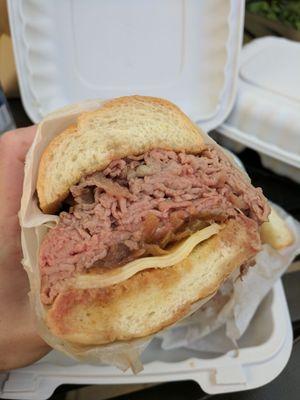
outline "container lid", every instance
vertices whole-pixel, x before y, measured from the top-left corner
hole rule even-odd
[[[240,68],[238,80],[238,93],[234,107],[228,118],[218,130],[230,138],[262,153],[296,167],[300,168],[300,70],[300,43],[276,37],[268,37],[255,40],[245,46],[242,51]]]
[[[83,1],[61,1],[58,9],[56,2],[33,0],[8,0],[9,15],[17,69],[23,103],[28,114],[34,122],[38,122],[48,113],[67,104],[94,98],[104,99],[133,94],[142,94],[166,98],[177,104],[195,121],[199,122],[203,128],[208,130],[216,127],[226,118],[233,104],[237,77],[238,59],[242,39],[244,2],[212,0],[208,1],[154,0],[129,0],[125,2],[90,0],[88,5]]]

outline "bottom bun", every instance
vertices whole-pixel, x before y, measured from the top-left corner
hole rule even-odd
[[[256,254],[259,241],[259,234],[254,238],[249,232],[247,221],[241,218],[237,220],[230,220],[219,233],[198,245],[184,261],[174,266],[162,269],[149,269],[139,273],[124,282],[103,289],[71,289],[58,295],[47,314],[47,324],[53,334],[63,339],[74,343],[88,345],[97,345],[143,337],[153,334],[174,323],[189,313],[192,304],[215,293],[224,280],[238,267]]]

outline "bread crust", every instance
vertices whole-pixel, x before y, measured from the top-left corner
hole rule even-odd
[[[60,294],[50,308],[47,315],[47,323],[50,329],[56,336],[74,343],[85,345],[96,345],[144,337],[155,333],[172,324],[187,314],[192,304],[213,294],[227,277],[238,267],[250,258],[257,252],[257,248],[251,244],[247,229],[247,223],[242,219],[229,221],[221,232],[197,246],[187,259],[177,265],[163,269],[151,269],[141,272],[124,282],[104,289],[92,289],[88,290],[70,289]]]
[[[186,151],[192,153],[198,153],[204,148],[204,143],[201,130],[176,106],[169,101],[153,97],[135,96],[127,96],[107,101],[99,110],[81,113],[76,124],[69,127],[53,139],[42,154],[39,167],[37,183],[37,190],[40,206],[44,213],[55,213],[63,200],[67,197],[70,187],[78,182],[82,176],[104,169],[113,160],[131,155],[138,155],[155,148],[178,151]]]

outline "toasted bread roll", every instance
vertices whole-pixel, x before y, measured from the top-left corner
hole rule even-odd
[[[113,160],[130,155],[137,155],[158,147],[176,151],[186,151],[190,153],[199,153],[204,146],[203,140],[199,129],[173,104],[165,100],[150,97],[132,96],[119,98],[105,103],[99,110],[85,113],[78,119],[77,125],[71,126],[55,138],[46,149],[41,158],[38,175],[37,190],[41,209],[46,213],[54,213],[62,201],[67,197],[70,187],[79,181],[82,176],[103,169]]]

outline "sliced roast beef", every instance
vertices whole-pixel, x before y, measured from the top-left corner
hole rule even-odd
[[[249,227],[256,232],[258,225],[267,220],[269,208],[260,188],[254,188],[243,174],[231,165],[226,156],[214,146],[209,146],[200,155],[194,155],[158,149],[147,152],[143,155],[112,161],[105,170],[82,178],[80,182],[70,189],[72,199],[67,202],[71,205],[69,212],[62,212],[57,226],[47,233],[40,250],[40,264],[42,279],[42,299],[44,303],[50,304],[63,286],[63,281],[77,272],[82,272],[95,266],[106,268],[114,268],[135,258],[161,251],[171,242],[185,237],[195,230],[199,229],[199,221],[203,224],[214,222],[222,222],[238,216],[249,219]]]

